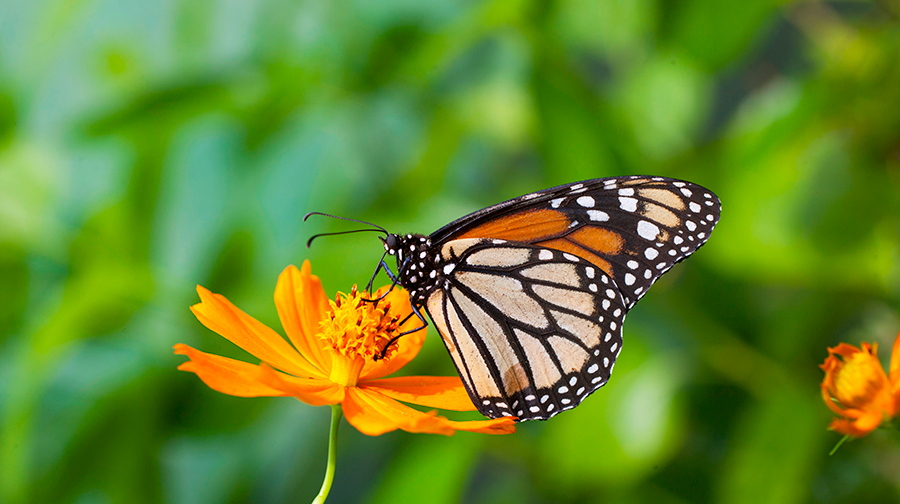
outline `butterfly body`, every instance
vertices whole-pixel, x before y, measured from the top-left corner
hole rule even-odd
[[[488,207],[448,224],[429,236],[389,234],[384,240],[386,252],[397,257],[399,283],[409,291],[412,304],[429,312],[477,409],[487,417],[514,416],[520,420],[545,419],[576,406],[592,392],[607,383],[622,346],[621,326],[628,310],[664,272],[699,248],[708,238],[719,217],[720,203],[712,192],[696,184],[667,178],[634,176],[590,180],[543,190]]]

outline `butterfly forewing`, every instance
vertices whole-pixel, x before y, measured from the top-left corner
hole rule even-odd
[[[431,239],[435,245],[447,240],[466,238],[495,238],[534,244],[574,254],[598,266],[613,278],[621,290],[629,309],[663,273],[698,249],[708,238],[720,215],[720,200],[710,191],[693,183],[660,177],[631,176],[591,180],[544,190],[501,203],[464,217],[432,234]]]
[[[475,404],[488,417],[515,416],[521,420],[544,419],[577,405],[589,394],[606,383],[622,345],[621,328],[626,311],[624,301],[612,279],[596,266],[575,255],[549,248],[499,240],[464,239],[447,242],[441,249],[442,263],[454,266],[446,269],[441,287],[433,291],[427,301],[426,308],[437,326]]]

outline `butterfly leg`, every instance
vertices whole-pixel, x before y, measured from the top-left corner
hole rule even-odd
[[[383,261],[387,254],[387,252],[385,252],[380,260],[378,265],[366,286],[365,290],[371,294],[374,281],[378,274],[383,267],[386,271],[389,271],[387,264]],[[388,275],[391,279],[393,274],[389,272]]]
[[[416,328],[404,332],[394,337],[384,346],[380,355],[374,357],[375,361],[385,358],[387,351],[393,343],[394,344],[401,337],[424,329],[428,327],[428,323],[415,304],[411,304],[413,313],[409,315],[400,322],[401,326],[412,317],[414,313],[422,323],[422,325]]]
[[[376,270],[376,275],[379,269],[383,268],[392,281],[390,288],[383,294],[377,298],[363,300],[366,301],[377,303],[389,294],[400,281],[400,276],[393,273],[388,265],[382,260]],[[408,262],[408,258],[398,271],[398,272],[403,270]],[[370,279],[370,284],[366,289],[370,291],[371,284],[374,280],[374,275],[371,281]]]

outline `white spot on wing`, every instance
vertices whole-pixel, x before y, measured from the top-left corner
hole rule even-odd
[[[587,213],[591,221],[599,221],[604,222],[609,220],[609,215],[604,212],[596,210],[588,210]]]
[[[647,240],[654,240],[658,235],[660,231],[658,227],[654,224],[644,220],[638,221],[637,230],[638,234],[643,238]]]
[[[637,208],[637,200],[633,198],[625,197],[619,197],[620,207],[623,210],[630,212],[635,212]]]
[[[580,206],[590,208],[595,205],[595,201],[593,197],[589,196],[580,196],[576,201]]]

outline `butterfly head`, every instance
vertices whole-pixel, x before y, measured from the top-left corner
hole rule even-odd
[[[380,238],[383,243],[386,252],[391,255],[396,255],[398,250],[401,245],[401,238],[398,234],[389,233],[384,237]]]

